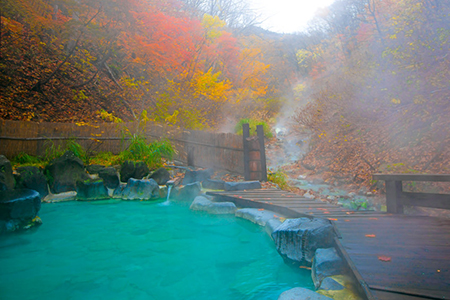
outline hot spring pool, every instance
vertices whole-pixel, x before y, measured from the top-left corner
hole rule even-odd
[[[164,205],[153,202],[106,201],[102,202],[75,202],[43,204],[40,215],[44,223],[38,228],[29,232],[0,237],[0,299],[6,300],[75,299],[153,299],[157,300],[184,299],[231,299],[276,299],[284,291],[298,286],[313,289],[310,271],[302,269],[294,269],[286,265],[275,249],[273,242],[262,228],[248,221],[230,216],[217,216],[190,211],[186,205],[175,203]]]

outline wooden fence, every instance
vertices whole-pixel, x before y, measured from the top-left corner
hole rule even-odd
[[[124,123],[120,124],[106,123],[83,124],[65,123],[41,123],[17,121],[0,120],[0,153],[10,159],[21,153],[37,156],[43,156],[47,148],[51,146],[64,146],[68,140],[74,140],[85,148],[88,152],[93,153],[104,151],[109,151],[116,154],[125,149],[129,144],[130,134],[142,133],[149,141],[162,138],[170,139],[177,152],[176,159],[191,166],[207,168],[208,167],[228,171],[233,173],[244,174],[243,157],[243,143],[242,136],[226,133],[217,133],[202,131],[186,130],[176,127],[157,124],[148,124],[142,128],[138,128],[137,123]]]

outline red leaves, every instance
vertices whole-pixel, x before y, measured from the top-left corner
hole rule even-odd
[[[378,259],[381,261],[385,262],[389,262],[391,261],[391,257],[382,255],[377,257],[379,258]]]

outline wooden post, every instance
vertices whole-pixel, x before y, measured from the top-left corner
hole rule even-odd
[[[267,181],[267,172],[266,159],[265,150],[264,135],[263,126],[261,125],[257,125],[257,133],[260,145],[259,149],[260,149],[261,172],[261,181]]]
[[[386,202],[387,212],[389,213],[402,214],[403,212],[403,205],[400,198],[403,191],[402,188],[402,181],[397,181],[387,180],[385,181],[386,191]]]
[[[249,124],[243,124],[243,138],[244,158],[244,177],[246,181],[250,180],[250,157],[248,141],[247,139],[248,139],[250,135],[250,131]]]

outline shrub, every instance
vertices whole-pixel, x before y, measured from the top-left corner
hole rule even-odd
[[[267,138],[272,138],[273,136],[272,131],[271,133],[270,127],[266,122],[248,118],[244,118],[244,119],[239,120],[234,129],[236,134],[241,135],[243,134],[243,125],[247,123],[249,124],[250,130],[250,135],[256,135],[256,129],[257,125],[262,125],[263,127],[264,136]]]
[[[154,169],[162,166],[163,162],[163,158],[172,159],[175,151],[171,143],[167,140],[163,139],[159,141],[155,141],[151,143],[147,143],[146,138],[140,135],[132,135],[130,144],[126,150],[122,151],[119,155],[122,162],[126,160],[144,161],[150,169]]]
[[[40,158],[35,156],[29,155],[23,152],[21,152],[11,160],[11,163],[13,167],[20,166],[35,166],[39,167],[43,166],[43,162]]]
[[[269,181],[278,185],[278,187],[285,190],[289,189],[289,186],[287,180],[287,175],[282,169],[278,169],[275,171],[271,171],[269,168],[268,177],[268,181]]]

